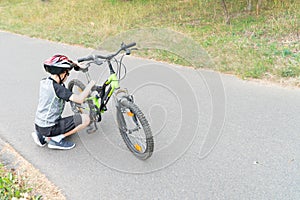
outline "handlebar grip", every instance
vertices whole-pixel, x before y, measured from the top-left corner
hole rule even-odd
[[[125,49],[132,47],[136,45],[136,42],[133,42],[129,44],[124,46],[124,50]]]
[[[77,59],[78,63],[79,62],[87,61],[94,60],[94,56],[92,55],[89,56]]]

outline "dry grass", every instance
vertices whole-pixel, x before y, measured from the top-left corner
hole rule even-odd
[[[189,0],[176,1],[172,0],[161,1],[157,0],[108,0],[104,1],[96,0],[87,0],[83,1],[73,0],[51,0],[44,2],[37,0],[1,0],[0,5],[0,29],[6,30],[40,38],[72,44],[77,44],[89,47],[96,48],[109,37],[129,30],[153,27],[168,28],[182,33],[188,37],[190,37],[200,45],[209,53],[215,64],[214,70],[234,74],[243,78],[252,78],[267,79],[272,76],[272,80],[279,81],[283,79],[299,79],[300,72],[298,68],[300,61],[299,45],[300,35],[300,27],[299,18],[300,2],[295,0],[284,1],[280,0],[266,1],[262,4],[260,15],[257,15],[255,10],[246,12],[246,0],[226,1],[231,19],[231,24],[227,26],[224,22],[223,9],[219,1],[201,0],[203,1]],[[165,55],[157,56],[164,60],[168,60],[170,56]],[[180,60],[172,56],[171,60]]]

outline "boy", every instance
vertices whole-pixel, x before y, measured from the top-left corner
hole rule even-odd
[[[75,143],[65,140],[64,138],[77,132],[83,129],[89,125],[90,121],[89,115],[85,114],[78,114],[63,118],[61,117],[66,101],[72,101],[81,104],[88,95],[91,89],[96,84],[92,80],[86,87],[81,94],[77,95],[73,93],[65,87],[64,83],[67,79],[69,73],[73,68],[77,71],[79,70],[79,66],[63,55],[55,55],[44,62],[44,69],[51,74],[50,77],[41,80],[40,85],[39,101],[35,118],[35,132],[31,133],[36,144],[40,146],[45,146],[47,142],[50,149],[71,149],[75,147]]]

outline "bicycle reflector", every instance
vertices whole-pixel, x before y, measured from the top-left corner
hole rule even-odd
[[[135,144],[134,146],[137,151],[141,152],[142,149],[140,145],[139,144]]]
[[[135,116],[134,115],[134,113],[133,113],[129,111],[128,113],[127,111],[127,115],[131,117]]]

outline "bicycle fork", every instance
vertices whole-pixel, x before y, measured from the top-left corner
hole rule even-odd
[[[140,129],[140,126],[136,116],[132,111],[132,110],[129,109],[129,112],[127,112],[125,107],[121,104],[125,104],[128,102],[134,103],[134,99],[132,95],[129,94],[127,89],[119,89],[114,96],[115,101],[116,105],[116,109],[118,110],[118,114],[122,116],[125,112],[128,116],[130,116],[136,127],[132,129],[131,129],[122,130],[126,132],[128,133],[126,134],[130,134]],[[124,129],[124,125],[123,124],[119,124],[119,128]],[[126,122],[124,120],[122,123],[126,124]],[[124,95],[121,96],[119,95],[123,93]]]

